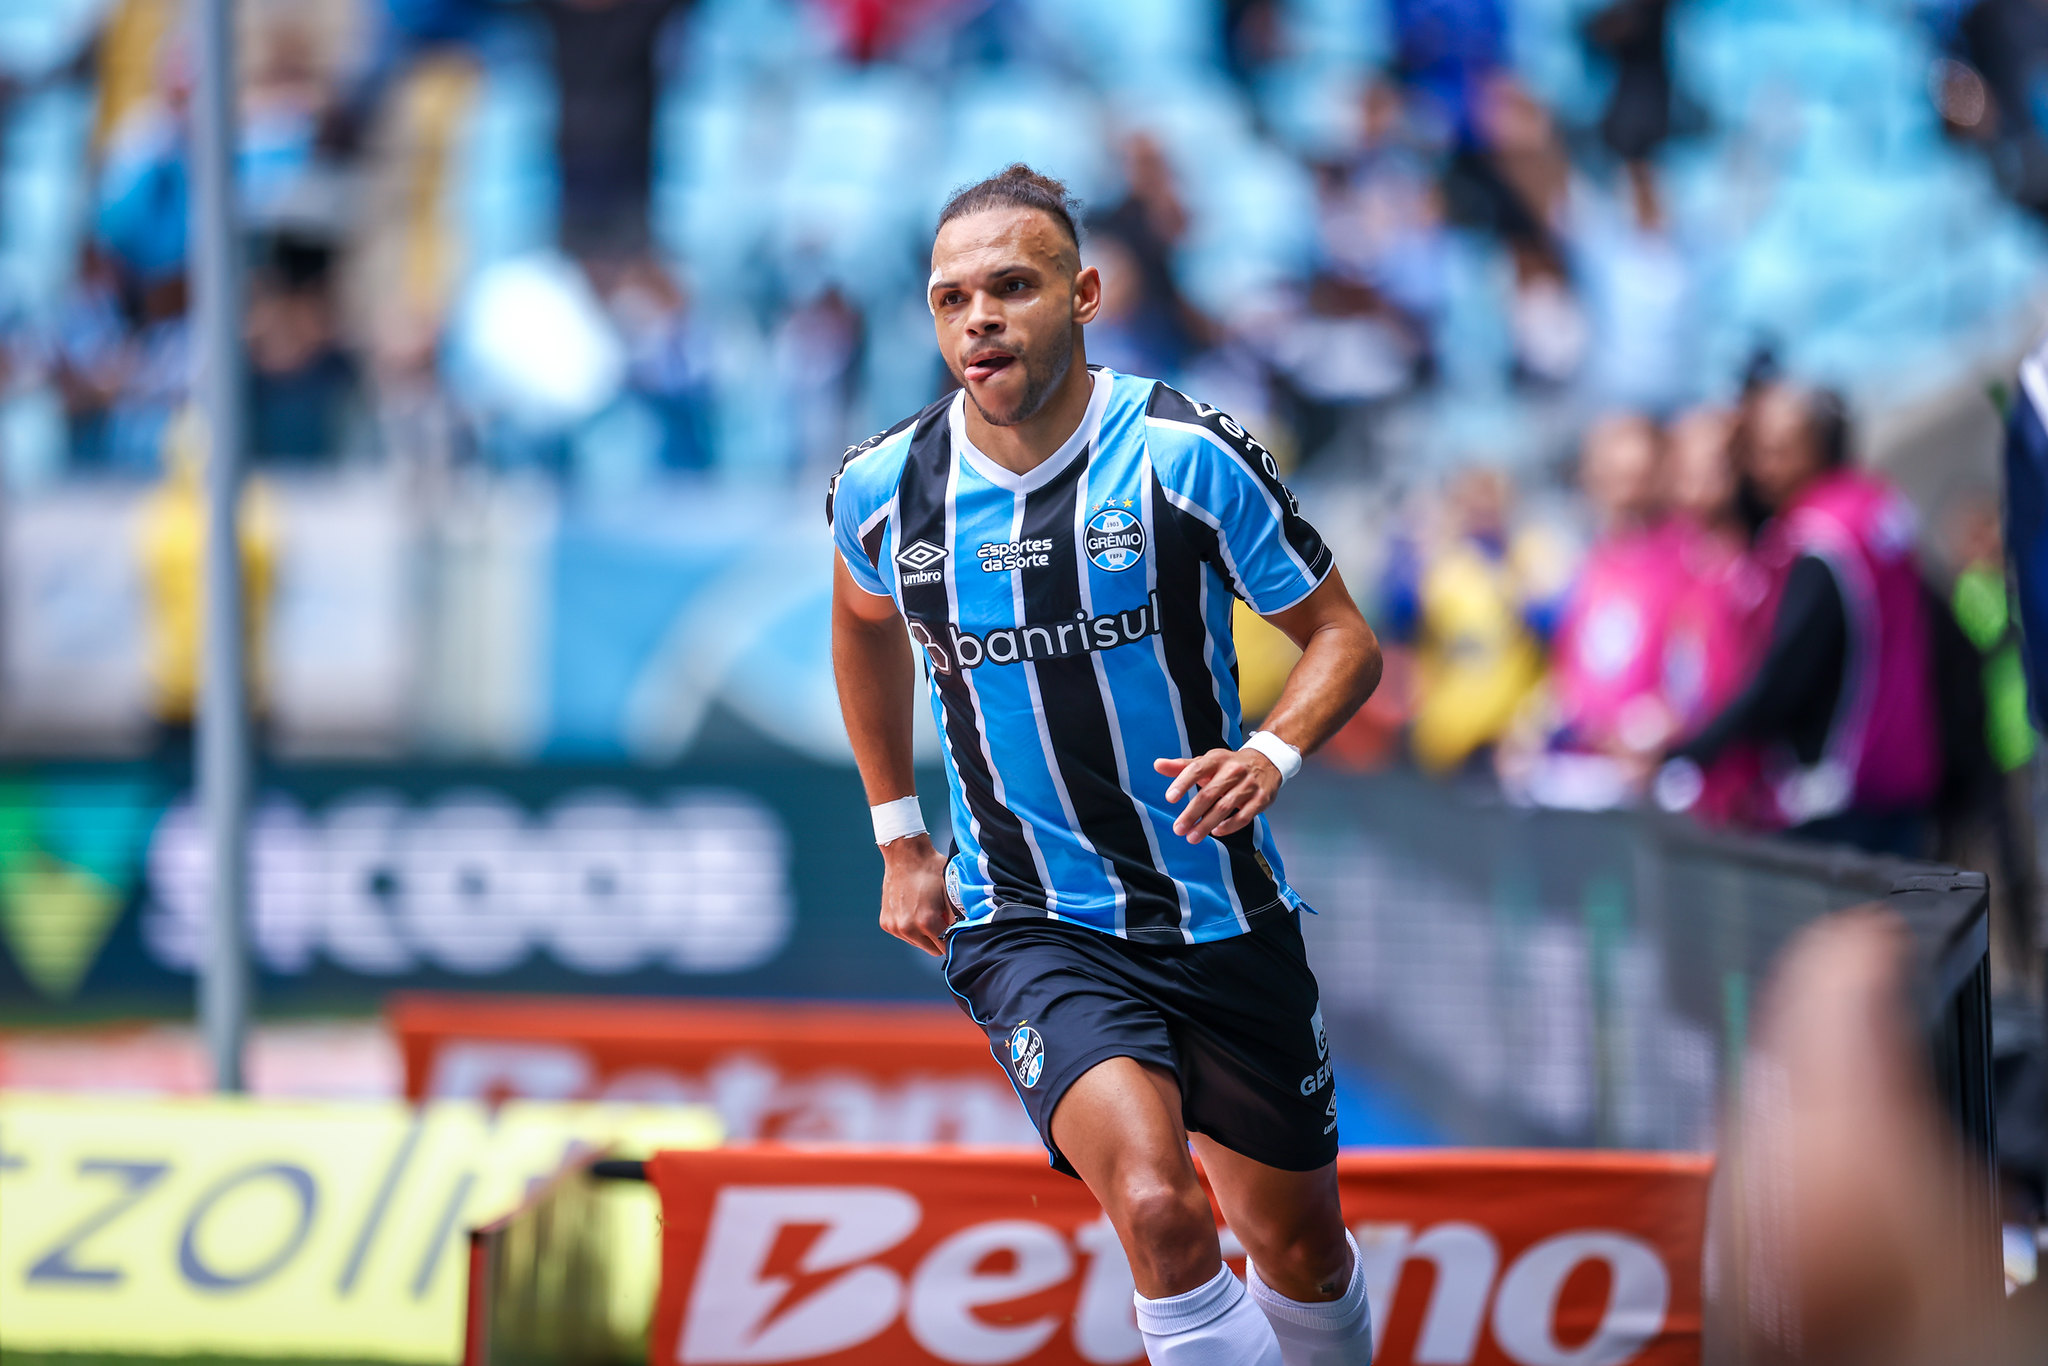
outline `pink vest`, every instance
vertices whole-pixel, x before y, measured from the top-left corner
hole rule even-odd
[[[1843,601],[1848,633],[1842,689],[1821,761],[1801,768],[1782,758],[1770,767],[1771,786],[1782,818],[1792,825],[1853,809],[1888,813],[1925,807],[1937,791],[1941,759],[1924,598],[1913,542],[1915,523],[1911,508],[1888,484],[1858,471],[1837,471],[1821,477],[1766,529],[1758,553],[1772,579],[1769,617],[1773,617],[1795,558],[1812,555],[1827,563]]]
[[[1671,608],[1663,649],[1663,694],[1681,735],[1695,732],[1727,705],[1750,679],[1768,633],[1771,583],[1752,553],[1686,522],[1675,525],[1684,578]],[[1758,754],[1752,745],[1729,746],[1704,772],[1702,790],[1691,810],[1696,817],[1716,826],[1774,827],[1782,824],[1762,781]]]
[[[1684,584],[1679,538],[1672,528],[1618,535],[1593,547],[1572,590],[1555,642],[1552,675],[1561,721],[1575,747],[1597,749],[1629,739],[1637,747],[1660,746],[1668,736],[1629,734],[1651,726],[1669,728],[1670,718],[1663,704],[1663,647],[1670,610]]]

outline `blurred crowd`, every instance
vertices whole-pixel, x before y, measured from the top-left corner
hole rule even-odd
[[[1520,801],[1573,809],[1652,803],[1706,822],[1993,870],[2004,964],[2031,960],[2035,887],[2028,775],[2037,748],[1995,502],[1962,499],[1932,539],[1945,572],[1923,564],[1917,513],[1894,487],[1855,463],[1849,417],[1840,396],[1775,377],[1763,365],[1735,403],[1688,408],[1665,421],[1621,410],[1591,424],[1577,470],[1594,528],[1590,546],[1574,551],[1539,518],[1518,518],[1500,473],[1478,468],[1455,477],[1419,531],[1396,537],[1379,590],[1381,628],[1406,654],[1404,695],[1394,698],[1415,763],[1437,773],[1477,772]]]
[[[1673,211],[1667,151],[1707,125],[1674,76],[1672,26],[1675,0],[1516,5],[1506,0],[1388,0],[1383,6],[1235,0],[1106,18],[1054,0],[820,0],[749,7],[708,0],[267,0],[243,6],[241,187],[248,231],[251,442],[261,461],[316,466],[356,460],[544,468],[592,488],[633,488],[665,472],[713,469],[801,479],[944,384],[915,303],[925,219],[944,185],[905,170],[920,109],[972,125],[985,85],[1013,84],[1030,117],[992,118],[996,155],[1105,74],[1119,44],[1181,45],[1125,63],[1172,87],[1167,102],[1111,90],[1046,128],[1039,158],[1087,193],[1088,254],[1109,282],[1096,359],[1181,382],[1254,422],[1296,467],[1374,471],[1417,443],[1397,428],[1404,401],[1503,395],[1540,456],[1559,454],[1586,415],[1619,407],[1667,417],[1731,378],[1705,218]],[[4,425],[11,482],[87,473],[148,477],[165,469],[164,432],[190,389],[184,132],[193,71],[187,16],[178,0],[63,0],[95,20],[77,61],[40,82],[71,80],[90,93],[86,224],[61,286],[0,287],[6,391],[45,397]],[[2013,195],[2030,204],[2037,120],[2016,94],[2048,45],[2029,3],[1922,6],[1947,48],[1933,87],[1904,94],[1926,136],[1985,151]],[[749,200],[750,138],[793,119],[778,189]],[[1563,117],[1526,73],[1571,62],[1597,94]],[[1324,41],[1344,51],[1328,80],[1315,48]],[[946,164],[982,173],[971,146]]]

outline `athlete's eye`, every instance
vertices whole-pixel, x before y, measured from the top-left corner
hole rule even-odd
[[[1019,279],[1013,279],[1004,282],[1001,288],[1007,293],[1015,293],[1028,287],[1025,282]]]

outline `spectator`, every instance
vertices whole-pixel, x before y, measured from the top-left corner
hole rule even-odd
[[[1503,64],[1507,43],[1507,8],[1502,0],[1393,0],[1391,7],[1399,70],[1406,84],[1438,105],[1457,129],[1460,142],[1469,141],[1477,124],[1484,86]]]
[[[1666,481],[1681,575],[1666,631],[1661,668],[1662,693],[1674,725],[1685,735],[1697,731],[1733,699],[1753,672],[1766,622],[1761,619],[1769,588],[1751,549],[1751,534],[1740,505],[1740,484],[1734,461],[1735,413],[1704,406],[1688,412],[1672,424],[1667,441]],[[1762,825],[1759,757],[1753,744],[1732,744],[1702,773],[1699,793],[1689,795],[1692,815],[1713,825]]]
[[[652,409],[661,427],[660,465],[671,470],[705,469],[711,465],[711,344],[691,312],[689,296],[673,275],[651,256],[630,261],[602,288],[607,308],[626,350],[627,391]],[[843,387],[849,380],[850,353],[837,379]],[[851,324],[858,333],[857,315]]]
[[[560,243],[572,255],[638,255],[647,245],[659,36],[680,0],[540,0],[540,10],[552,34],[552,60],[558,95],[556,145],[561,183]]]
[[[79,270],[57,311],[49,349],[67,421],[69,450],[73,466],[102,469],[111,460],[111,415],[134,368],[135,358],[119,272],[108,254],[96,244],[88,243],[82,254]]]
[[[1927,817],[1942,774],[1928,623],[1913,542],[1913,514],[1891,486],[1849,467],[1847,415],[1836,397],[1775,382],[1753,397],[1747,419],[1745,474],[1770,516],[1757,552],[1772,588],[1770,639],[1755,675],[1732,702],[1674,752],[1692,765],[1710,765],[1737,742],[1763,746],[1771,820],[1803,836],[1907,857],[1922,852],[1928,839]]]
[[[1589,343],[1588,378],[1595,400],[1667,416],[1692,396],[1697,370],[1693,341],[1699,332],[1691,255],[1673,231],[1652,166],[1638,161],[1625,169],[1625,193],[1615,206],[1587,194],[1573,196],[1573,262],[1588,305]]]
[[[1582,751],[1616,756],[1660,751],[1672,738],[1672,720],[1662,690],[1662,657],[1670,611],[1680,589],[1678,543],[1663,519],[1662,435],[1652,421],[1637,414],[1619,414],[1598,421],[1586,436],[1581,468],[1582,487],[1598,521],[1598,537],[1574,581],[1557,630],[1552,657],[1552,684],[1558,708],[1558,729],[1552,744]]]
[[[1123,261],[1111,260],[1130,273],[1118,286],[1126,301],[1123,326],[1135,351],[1157,359],[1160,369],[1141,373],[1177,375],[1211,331],[1208,323],[1183,296],[1176,280],[1174,254],[1187,233],[1188,215],[1165,152],[1148,133],[1132,133],[1123,144],[1125,195],[1116,204],[1087,218],[1090,240],[1121,249]]]
[[[1961,866],[1993,869],[1994,975],[2000,988],[2016,979],[2038,987],[2038,947],[2029,765],[2039,746],[2029,710],[2028,691],[2018,630],[2008,593],[2006,563],[1997,507],[1987,498],[1967,500],[1952,516],[1948,530],[1952,557],[1960,566],[1949,604],[1956,622],[1976,652],[1977,676],[1983,691],[1981,752],[1987,771],[1957,829],[1946,833],[1943,854]]]
[[[1584,30],[1589,45],[1613,61],[1615,80],[1600,125],[1601,137],[1615,153],[1630,163],[1648,158],[1670,133],[1672,118],[1672,85],[1668,54],[1669,0],[1614,0],[1587,20]]]
[[[1393,82],[1374,81],[1361,99],[1359,148],[1346,162],[1325,169],[1320,200],[1318,273],[1330,279],[1367,288],[1401,314],[1423,325],[1433,324],[1445,306],[1450,262],[1437,157],[1413,123],[1407,98]]]
[[[866,338],[866,324],[861,312],[836,285],[826,284],[786,315],[772,337],[773,366],[792,427],[798,470],[822,458],[836,459],[857,436],[849,426]]]
[[[1498,470],[1474,469],[1459,475],[1450,486],[1446,523],[1426,547],[1404,537],[1395,543],[1381,592],[1388,637],[1415,646],[1417,698],[1410,740],[1415,759],[1427,771],[1446,774],[1485,761],[1542,678],[1542,639],[1548,634],[1562,587],[1561,557],[1538,534],[1510,532],[1508,480]]]
[[[160,758],[178,768],[187,762],[201,683],[202,573],[207,516],[202,478],[206,457],[199,416],[188,407],[169,427],[165,440],[165,475],[143,502],[136,528],[144,607],[146,670]],[[254,705],[262,706],[262,666],[276,560],[277,518],[273,500],[264,484],[252,480],[243,492],[237,527],[242,563],[247,649],[245,654]]]
[[[330,462],[345,452],[360,414],[361,384],[355,360],[342,347],[336,332],[332,282],[332,248],[324,242],[286,234],[271,241],[267,262],[253,276],[247,326],[250,413],[249,450],[258,459],[312,463]]]

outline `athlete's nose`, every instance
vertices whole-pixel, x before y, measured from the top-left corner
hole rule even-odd
[[[979,337],[991,335],[1003,331],[1004,323],[994,295],[990,291],[978,290],[972,296],[966,328],[969,335]]]

